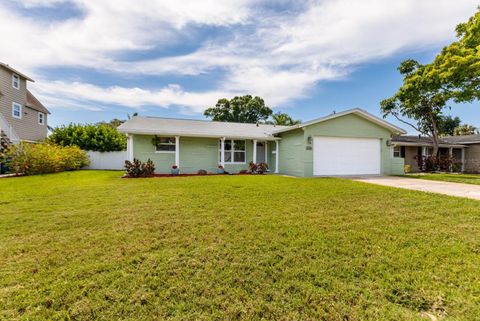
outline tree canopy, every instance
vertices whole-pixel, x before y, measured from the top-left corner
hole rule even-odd
[[[443,111],[448,101],[452,99],[457,102],[466,102],[480,99],[480,10],[466,22],[458,25],[456,29],[458,40],[443,49],[432,63],[423,65],[412,59],[402,62],[398,69],[404,77],[402,87],[391,97],[382,101],[380,105],[384,116],[391,115],[406,124],[411,126],[421,133],[432,137],[435,157],[438,152],[438,140],[442,132]],[[401,118],[415,119],[415,124]]]
[[[439,129],[439,135],[442,136],[450,136],[454,135],[454,129],[461,125],[461,119],[458,117],[447,116],[443,116],[441,117],[440,117],[438,125]]]
[[[302,121],[293,119],[290,115],[289,115],[285,113],[277,112],[278,113],[274,113],[271,117],[271,120],[269,120],[265,123],[270,124],[282,126],[290,126],[298,124]]]
[[[428,76],[432,81],[436,81],[441,88],[444,94],[458,102],[469,102],[480,99],[480,10],[465,23],[461,23],[456,27],[456,31],[458,40],[445,47],[432,63],[428,67]]]
[[[439,130],[439,124],[442,118],[442,113],[448,99],[441,91],[439,87],[426,76],[428,66],[419,64],[417,61],[410,59],[401,63],[397,70],[404,76],[403,83],[397,92],[391,97],[382,101],[380,104],[384,117],[391,115],[400,121],[412,127],[419,132],[420,132],[433,138],[433,155],[437,155],[438,151],[440,131]],[[405,118],[416,120],[416,125],[404,119]]]
[[[89,124],[85,125],[79,124],[70,124],[68,125],[54,128],[52,132],[48,137],[48,141],[55,144],[63,146],[77,146],[84,150],[105,152],[114,151],[121,151],[126,149],[126,136],[118,132],[116,128],[108,124]]]
[[[265,103],[263,99],[257,96],[253,97],[249,94],[244,96],[237,96],[229,100],[225,98],[219,99],[214,107],[207,108],[204,113],[205,116],[211,118],[215,121],[248,123],[259,123],[264,122],[271,116],[273,112],[271,108],[265,105]]]
[[[454,129],[454,134],[455,136],[468,135],[478,134],[479,133],[477,128],[471,125],[467,124],[464,124],[459,126]]]

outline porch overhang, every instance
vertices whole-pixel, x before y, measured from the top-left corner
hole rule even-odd
[[[398,146],[417,147],[433,147],[433,144],[431,143],[422,143],[402,142],[392,142],[393,147],[394,146]],[[469,147],[465,145],[453,144],[446,144],[442,143],[438,145],[441,148],[455,148],[462,149],[467,148]]]
[[[124,133],[128,135],[147,135],[170,136],[191,137],[220,139],[224,138],[244,140],[272,141],[282,140],[280,137],[270,136],[258,136],[240,135],[242,136],[236,135],[229,135],[228,133],[221,135],[199,134],[177,131],[179,132],[167,132],[155,130],[130,130],[126,131],[126,130],[119,129],[119,132]]]

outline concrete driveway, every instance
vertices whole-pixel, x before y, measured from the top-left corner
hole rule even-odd
[[[428,192],[443,194],[452,196],[468,198],[480,200],[480,185],[445,182],[411,178],[396,177],[390,176],[373,176],[369,177],[358,177],[352,178],[353,180],[363,182],[381,185]]]

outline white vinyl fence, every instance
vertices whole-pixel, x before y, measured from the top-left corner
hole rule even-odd
[[[120,170],[124,169],[124,163],[128,158],[127,151],[111,152],[106,152],[86,151],[86,152],[90,159],[90,166],[84,168],[86,169],[101,170]]]

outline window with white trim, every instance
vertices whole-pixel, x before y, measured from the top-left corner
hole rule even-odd
[[[224,145],[225,164],[245,164],[246,160],[246,140],[234,140],[226,139]],[[219,142],[219,158],[221,161],[221,139]]]
[[[22,105],[21,105],[17,103],[13,102],[12,105],[12,117],[19,119],[23,118],[22,117]]]
[[[155,148],[155,151],[161,153],[167,153],[172,152],[172,153],[176,151],[176,146],[175,137],[157,137]]]
[[[20,77],[16,74],[12,74],[12,84],[13,88],[18,89],[20,89]]]
[[[44,125],[45,123],[45,114],[41,112],[38,112],[38,124],[40,125]]]
[[[393,153],[393,157],[398,158],[402,157],[401,156],[401,146],[394,146]]]

